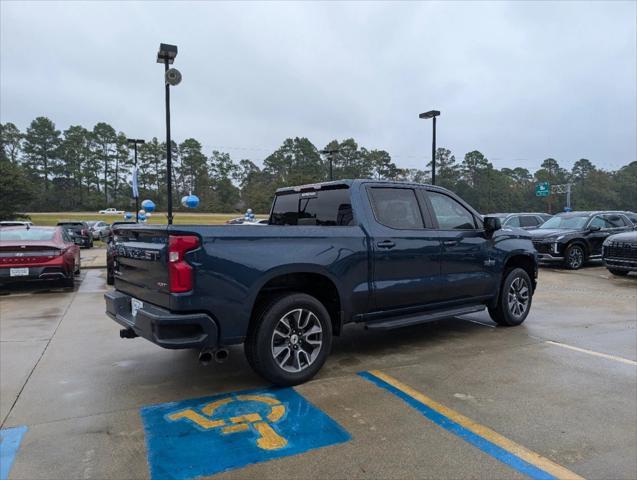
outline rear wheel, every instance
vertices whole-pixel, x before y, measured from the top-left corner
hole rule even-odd
[[[108,285],[114,285],[114,272],[112,267],[107,267],[107,277],[106,281]]]
[[[610,273],[616,276],[627,276],[629,272],[628,271],[613,269],[608,269]]]
[[[577,244],[572,244],[567,247],[565,254],[565,266],[569,269],[576,270],[582,267],[584,263],[586,258],[584,249],[581,245]]]
[[[300,293],[290,293],[275,298],[263,309],[249,332],[245,345],[245,350],[248,361],[254,370],[261,376],[279,386],[292,386],[309,380],[320,370],[330,352],[332,337],[332,328],[329,314],[323,305],[315,298],[309,295]]]
[[[531,280],[527,272],[521,268],[515,268],[508,273],[503,283],[499,297],[497,306],[489,309],[489,313],[491,317],[498,325],[505,326],[517,326],[524,322],[529,313],[532,301],[532,285]]]

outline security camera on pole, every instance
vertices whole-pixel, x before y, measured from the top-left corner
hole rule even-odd
[[[172,156],[170,126],[170,91],[169,87],[178,85],[181,81],[182,77],[181,73],[177,70],[173,68],[169,68],[169,65],[173,63],[178,51],[177,46],[161,43],[159,49],[157,56],[157,63],[163,63],[165,67],[165,98],[166,120],[166,137],[167,171],[166,175],[168,199],[167,206],[167,217],[169,225],[173,223],[172,202]]]

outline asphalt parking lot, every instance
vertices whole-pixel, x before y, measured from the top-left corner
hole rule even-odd
[[[387,332],[372,332],[355,325],[337,338],[331,356],[316,379],[293,389],[273,390],[249,369],[241,348],[232,348],[227,363],[199,366],[196,352],[163,350],[142,339],[120,340],[118,326],[104,315],[105,270],[84,270],[74,290],[27,286],[5,290],[0,298],[0,414],[3,432],[12,432],[10,456],[3,457],[3,473],[13,479],[194,478],[215,473],[220,478],[526,478],[637,478],[637,277],[615,278],[599,265],[574,272],[543,267],[530,316],[520,328],[497,328],[485,313]],[[264,403],[267,413],[251,413],[250,398]],[[235,407],[220,421],[212,411]],[[245,400],[248,408],[228,406]]]

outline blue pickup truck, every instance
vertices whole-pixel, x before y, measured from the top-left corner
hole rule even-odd
[[[529,312],[537,277],[537,255],[528,234],[523,229],[502,228],[498,218],[483,217],[449,190],[429,185],[363,180],[331,182],[279,189],[275,194],[268,226],[216,225],[120,225],[115,228],[113,241],[115,289],[105,294],[107,314],[124,328],[119,332],[122,338],[142,337],[166,349],[199,348],[201,362],[226,358],[228,346],[243,343],[247,359],[256,372],[277,385],[293,385],[309,380],[322,367],[330,351],[333,335],[339,335],[346,324],[359,321],[371,329],[392,329],[488,309],[491,318],[499,325],[512,326],[522,324]]]

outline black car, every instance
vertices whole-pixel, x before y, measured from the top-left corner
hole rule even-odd
[[[61,221],[56,224],[63,227],[67,233],[76,244],[88,248],[93,248],[93,237],[90,231],[90,228],[87,222],[79,221]]]
[[[602,250],[602,245],[605,239],[611,235],[633,230],[635,226],[623,212],[611,211],[598,211],[596,212],[571,212],[557,214],[542,225],[538,229],[527,231],[532,237],[533,243],[539,255],[540,261],[560,262],[569,269],[580,269],[588,259],[601,258]]]
[[[621,276],[625,276],[631,271],[637,271],[637,231],[632,231],[609,236],[603,243],[602,259],[605,266],[613,275]]]
[[[552,215],[544,213],[496,213],[492,214],[488,214],[488,216],[500,218],[503,229],[512,227],[526,229],[524,230],[536,229],[546,221],[552,217]]]

